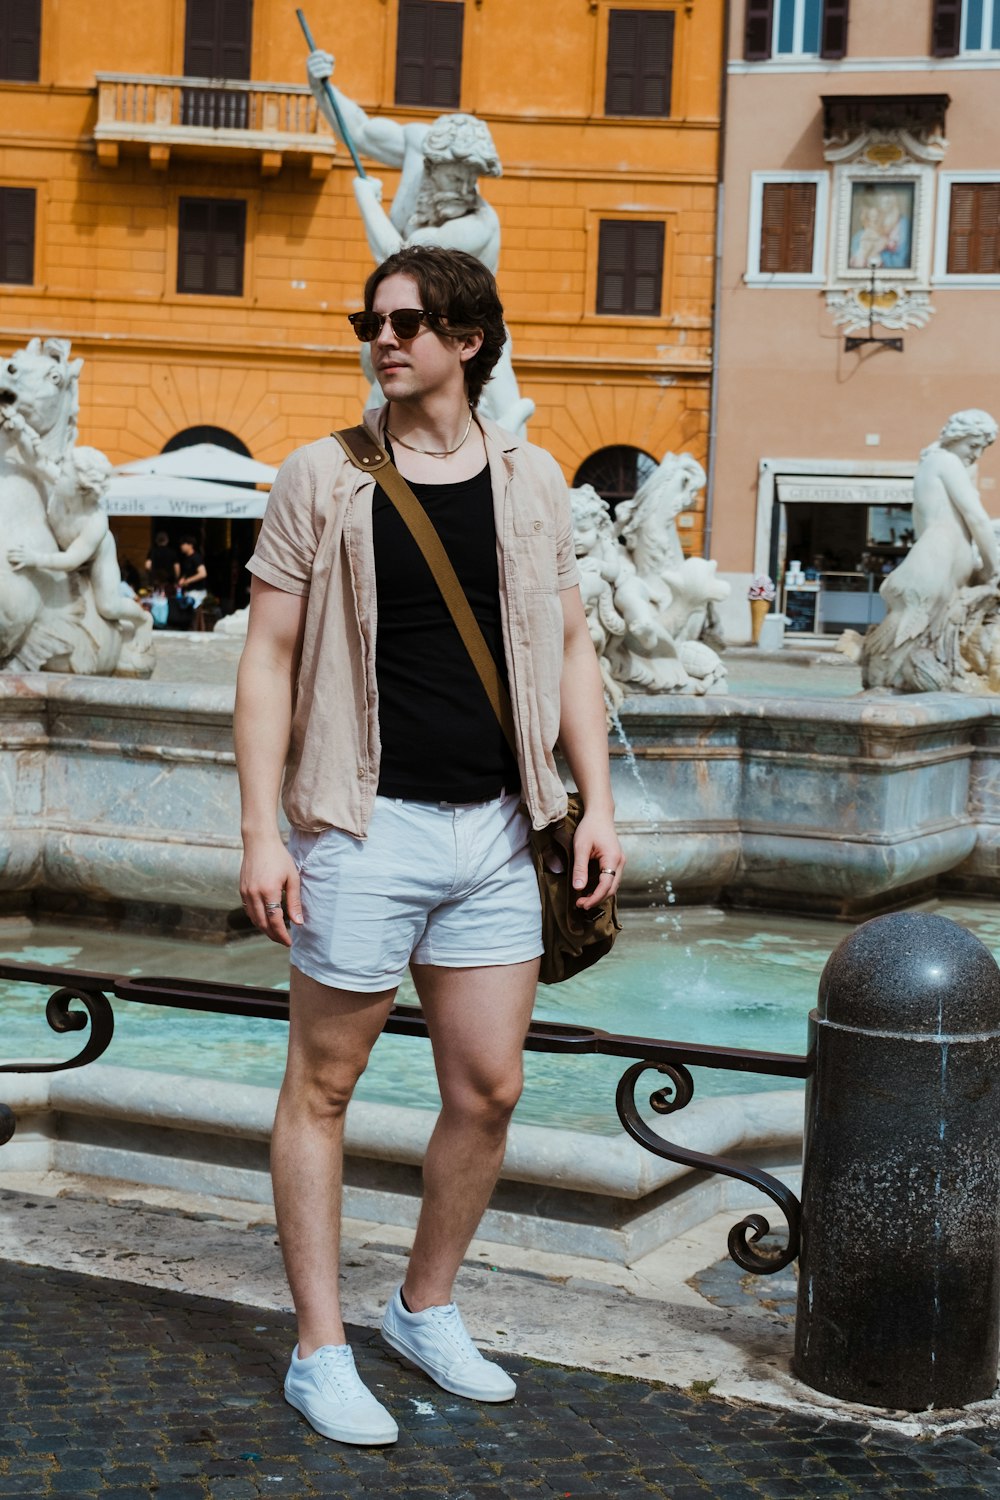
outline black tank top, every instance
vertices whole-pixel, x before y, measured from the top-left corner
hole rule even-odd
[[[379,794],[421,801],[484,801],[520,787],[516,763],[474,667],[425,560],[402,519],[381,487],[376,485],[372,504],[377,598],[376,670],[381,746]],[[474,478],[450,484],[411,483],[411,487],[432,521],[462,585],[505,684],[507,680],[502,634],[492,488],[488,465]]]

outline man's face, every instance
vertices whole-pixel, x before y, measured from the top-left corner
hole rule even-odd
[[[480,341],[445,337],[438,334],[424,322],[413,339],[403,341],[396,336],[388,319],[377,338],[370,345],[371,357],[377,378],[387,399],[395,402],[420,401],[439,392],[451,391],[461,397],[464,392],[463,363],[476,352]],[[380,282],[374,297],[373,310],[384,315],[396,310],[421,308],[424,304],[418,286],[412,277],[397,273]]]
[[[180,552],[186,557],[191,557],[194,553],[194,546],[189,542],[182,542],[180,545]]]

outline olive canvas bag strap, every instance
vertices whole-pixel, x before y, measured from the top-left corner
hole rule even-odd
[[[427,564],[468,653],[516,760],[517,756],[512,709],[508,692],[453,566],[433,524],[407,482],[395,467],[389,455],[364,424],[332,433],[356,468],[378,475],[378,481],[410,531]]]

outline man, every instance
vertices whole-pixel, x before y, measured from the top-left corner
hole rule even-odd
[[[178,586],[193,602],[195,609],[202,604],[207,595],[207,572],[202,554],[197,551],[198,541],[192,536],[184,536],[179,545],[181,554],[177,580]]]
[[[429,245],[462,250],[481,260],[496,275],[500,249],[500,226],[497,214],[477,190],[479,176],[501,177],[502,167],[488,126],[472,114],[445,113],[430,125],[415,121],[404,125],[381,117],[372,117],[329,82],[335,65],[332,55],[319,48],[307,58],[307,76],[319,107],[339,137],[341,130],[326,93],[326,84],[334,93],[345,126],[357,151],[401,171],[399,183],[388,213],[382,207],[382,184],[376,177],[354,177],[354,192],[372,254],[378,264],[405,245]],[[520,395],[511,360],[509,335],[497,360],[483,404],[484,413],[519,436],[533,412],[535,403]],[[377,379],[363,353],[361,362],[370,381]],[[376,384],[373,389],[374,404],[381,405],[383,397]]]
[[[175,584],[179,574],[179,563],[178,554],[170,544],[166,530],[159,530],[155,535],[153,543],[145,561],[145,568],[149,584],[155,588]]]
[[[375,477],[356,468],[332,437],[297,450],[277,475],[254,558],[249,627],[238,679],[235,733],[242,799],[242,901],[256,927],[291,948],[289,1057],[272,1138],[272,1173],[280,1239],[300,1334],[285,1383],[286,1398],[323,1434],[348,1443],[394,1442],[396,1422],[359,1381],[344,1333],[338,1294],[340,1178],[345,1110],[409,964],[431,1037],[443,1105],[424,1162],[424,1198],[405,1280],[390,1302],[381,1328],[386,1341],[452,1393],[489,1402],[511,1399],[515,1384],[472,1345],[451,1296],[453,1281],[493,1190],[502,1161],[508,1122],[521,1089],[523,1040],[530,1019],[541,951],[539,901],[527,835],[563,815],[565,796],[552,756],[556,737],[588,806],[576,838],[574,872],[580,907],[594,907],[616,886],[624,860],[614,829],[600,676],[579,593],[566,487],[552,458],[477,416],[474,409],[504,340],[502,311],[492,274],[469,254],[427,247],[403,249],[371,273],[354,331],[368,343],[387,405],[366,418],[423,504],[442,540],[512,695],[517,753],[515,760],[423,557]],[[283,804],[293,831],[287,850],[279,835],[275,811],[284,767]],[[583,894],[591,858],[603,872],[591,895]]]

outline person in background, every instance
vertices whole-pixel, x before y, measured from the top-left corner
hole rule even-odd
[[[154,589],[158,586],[162,588],[175,584],[179,574],[179,561],[177,551],[171,546],[167,532],[162,529],[156,532],[152,545],[145,561],[146,580],[149,586]]]
[[[196,538],[186,535],[180,542],[180,558],[177,581],[179,589],[193,602],[194,608],[198,608],[203,602],[207,594],[207,572],[202,554],[198,552]]]

